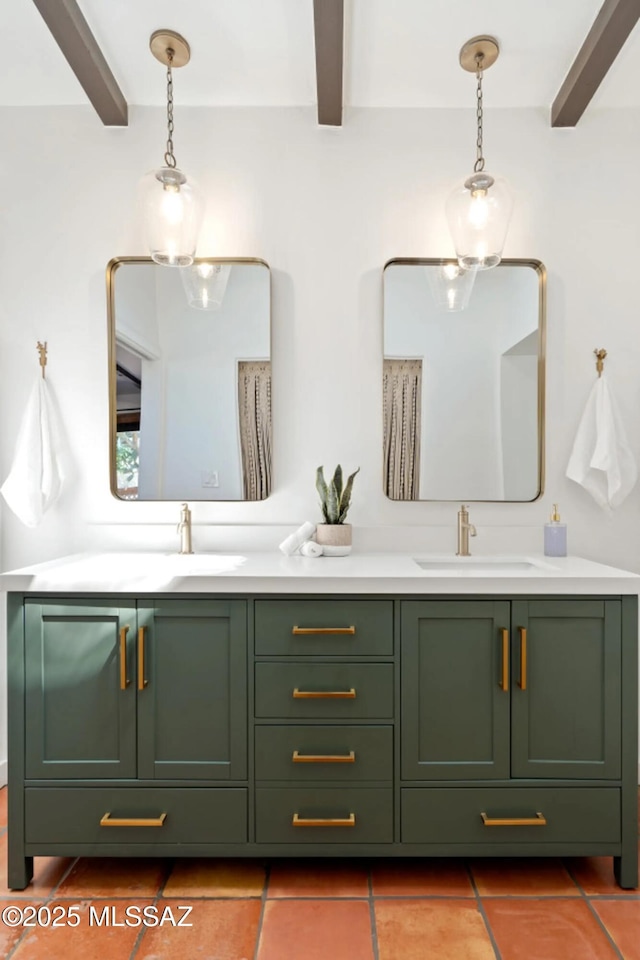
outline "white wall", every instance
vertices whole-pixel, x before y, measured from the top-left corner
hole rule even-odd
[[[395,503],[383,497],[381,475],[382,266],[390,257],[450,255],[443,201],[456,180],[469,174],[473,160],[473,111],[347,110],[342,129],[317,127],[314,109],[178,108],[176,115],[176,151],[180,166],[199,178],[209,204],[199,255],[262,256],[272,267],[274,414],[274,494],[263,503],[198,503],[194,520],[215,526],[195,531],[214,545],[246,542],[247,535],[275,545],[281,530],[268,524],[292,525],[318,515],[313,476],[318,464],[361,470],[355,485],[352,511],[356,547],[451,550],[455,541],[455,505],[437,503]],[[6,476],[24,402],[37,371],[36,339],[49,340],[48,375],[70,435],[69,478],[60,504],[36,530],[27,530],[2,506],[2,562],[4,569],[84,548],[175,544],[176,504],[117,502],[109,493],[105,282],[104,269],[111,256],[144,253],[135,213],[135,182],[162,159],[163,110],[132,108],[128,129],[104,129],[90,108],[0,109],[5,148],[0,162],[4,187],[0,205],[0,472]],[[477,551],[542,549],[542,526],[556,500],[568,525],[570,552],[640,571],[640,486],[610,518],[564,475],[573,435],[595,373],[593,348],[606,347],[608,374],[619,400],[635,452],[640,455],[640,326],[638,319],[637,157],[640,144],[640,110],[588,111],[576,130],[551,130],[547,111],[487,111],[485,133],[488,171],[506,175],[518,197],[505,256],[540,258],[548,267],[547,478],[545,498],[533,504],[474,504],[470,516],[478,528]]]
[[[538,429],[538,409],[537,396],[538,374],[538,357],[537,351],[532,355],[508,353],[502,356],[500,366],[500,418],[502,461],[505,500],[532,499],[537,493],[536,481],[538,476],[539,448],[537,441]]]

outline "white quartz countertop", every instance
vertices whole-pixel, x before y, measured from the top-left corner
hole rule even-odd
[[[456,557],[423,553],[412,556],[404,554],[353,554],[347,557],[317,558],[287,557],[274,550],[268,553],[240,553],[236,555],[212,553],[185,555],[166,553],[101,553],[70,556],[8,572],[0,575],[0,589],[4,591],[59,594],[94,593],[303,594],[482,594],[597,594],[606,595],[639,594],[640,575],[577,557],[553,558],[532,555]]]

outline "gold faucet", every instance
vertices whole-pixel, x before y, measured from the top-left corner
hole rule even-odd
[[[191,512],[187,503],[183,503],[181,510],[180,521],[176,529],[180,534],[180,554],[193,554],[192,544],[191,523]]]
[[[469,518],[468,507],[462,504],[457,516],[457,556],[470,556],[469,545],[469,536],[475,537],[477,533],[474,525],[469,523]]]

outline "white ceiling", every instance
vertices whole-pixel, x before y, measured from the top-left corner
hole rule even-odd
[[[474,79],[458,66],[458,51],[463,42],[475,34],[490,33],[499,39],[502,55],[485,80],[485,101],[489,107],[549,107],[602,4],[600,0],[442,0],[346,0],[344,100],[347,106],[378,107],[467,107],[473,105]],[[129,104],[164,104],[164,70],[148,51],[149,35],[162,26],[183,33],[192,46],[192,61],[174,78],[177,105],[305,106],[315,104],[315,78],[312,0],[152,0],[79,0],[80,6]],[[3,38],[3,56],[0,65],[0,105],[85,104],[85,95],[31,0],[5,0],[0,7],[0,34]],[[640,106],[640,88],[634,67],[640,50],[640,32],[637,27],[593,100],[594,107]]]

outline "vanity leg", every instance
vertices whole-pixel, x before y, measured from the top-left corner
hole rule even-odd
[[[619,857],[614,857],[613,861],[615,879],[620,887],[624,889],[634,889],[638,887],[638,859],[637,850],[635,848]]]
[[[21,856],[13,854],[9,850],[8,865],[8,872],[7,883],[10,890],[24,890],[29,884],[33,877],[33,872],[34,858]]]

